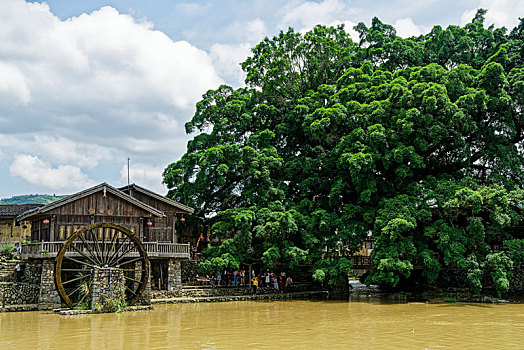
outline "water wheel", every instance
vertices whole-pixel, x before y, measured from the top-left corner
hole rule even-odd
[[[98,223],[81,228],[71,235],[63,245],[57,256],[55,264],[55,284],[60,297],[67,306],[72,308],[88,301],[90,293],[90,286],[95,268],[118,268],[124,271],[126,304],[133,305],[138,301],[147,284],[149,273],[149,264],[146,251],[139,238],[132,232],[126,228],[115,224],[107,223]]]

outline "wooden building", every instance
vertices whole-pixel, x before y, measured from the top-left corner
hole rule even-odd
[[[25,245],[22,249],[22,259],[54,259],[65,241],[80,228],[97,223],[111,223],[125,227],[137,235],[144,245],[151,263],[151,269],[152,287],[158,289],[168,289],[168,280],[170,262],[174,259],[186,259],[190,257],[189,244],[177,244],[175,226],[177,216],[191,214],[193,209],[134,184],[120,189],[110,186],[106,182],[59,200],[50,204],[30,210],[18,216],[18,221],[29,221],[31,225],[31,240],[39,242]]]

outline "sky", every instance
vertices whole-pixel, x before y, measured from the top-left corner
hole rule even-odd
[[[70,194],[102,182],[120,186],[127,184],[127,159],[130,158],[130,181],[165,195],[167,190],[162,183],[162,170],[184,154],[187,142],[193,135],[185,135],[184,125],[193,115],[196,103],[207,90],[226,84],[236,88],[242,86],[244,77],[239,64],[250,55],[250,49],[266,36],[272,37],[290,26],[303,33],[317,24],[334,25],[344,23],[348,29],[360,22],[369,24],[374,16],[394,26],[401,37],[426,33],[434,26],[462,25],[469,22],[479,7],[488,9],[486,23],[513,28],[524,14],[524,0],[379,0],[357,1],[331,0],[230,0],[208,1],[138,0],[49,0],[45,2],[29,2],[22,0],[0,0],[0,198],[23,194]]]

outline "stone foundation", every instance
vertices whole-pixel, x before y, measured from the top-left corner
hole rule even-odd
[[[169,259],[168,266],[168,291],[174,293],[180,291],[182,287],[182,279],[181,264],[180,260],[174,259]]]
[[[37,304],[39,296],[39,285],[26,283],[8,282],[0,282],[0,309],[8,305],[16,305]]]
[[[136,305],[150,305],[151,303],[151,286],[150,275],[146,277],[148,278],[144,291],[140,297]],[[139,280],[141,275],[142,267],[141,263],[135,263],[135,279]],[[151,266],[148,267],[150,267],[149,271],[151,270]]]
[[[22,264],[23,275],[22,279],[24,283],[25,282],[33,284],[40,284],[42,271],[42,265],[39,263],[37,263],[30,261]]]
[[[106,312],[116,311],[125,304],[125,286],[124,273],[121,269],[107,268],[100,268],[94,270],[92,285],[92,294],[91,309],[97,311],[108,311]]]
[[[61,307],[61,301],[58,293],[56,290],[54,280],[54,261],[46,259],[42,261],[40,284],[39,303],[39,310],[49,310]]]

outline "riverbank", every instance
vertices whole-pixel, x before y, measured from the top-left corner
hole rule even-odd
[[[216,296],[194,297],[179,297],[167,298],[151,299],[151,304],[167,304],[190,303],[202,303],[223,302],[236,301],[259,300],[266,300],[270,301],[283,300],[302,300],[326,298],[330,295],[328,291],[305,291],[303,292],[278,293],[243,295],[222,295]]]

